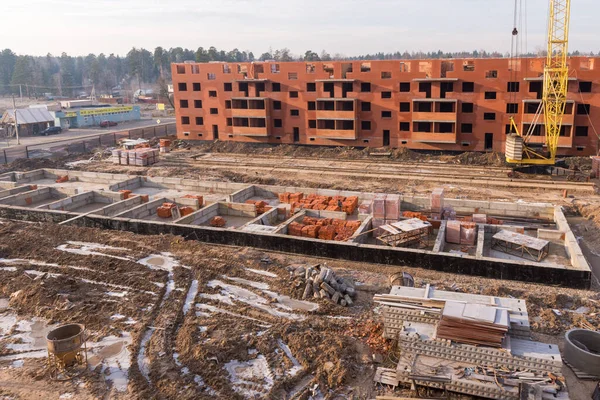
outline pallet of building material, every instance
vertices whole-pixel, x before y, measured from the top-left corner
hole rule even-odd
[[[446,302],[443,310],[442,315],[437,331],[437,337],[441,339],[446,339],[461,343],[480,345],[484,345],[492,347],[501,347],[508,331],[509,323],[509,319],[507,310],[485,305],[453,302]]]
[[[374,377],[374,381],[385,385],[389,385],[394,387],[398,386],[399,382],[397,378],[397,373],[395,369],[388,368],[378,367]]]
[[[440,213],[442,210],[444,206],[444,188],[436,188],[432,191],[430,199],[430,207],[433,213]]]
[[[447,221],[446,226],[445,239],[447,243],[456,244],[460,244],[461,234],[461,221]]]
[[[475,245],[477,234],[477,227],[476,223],[472,222],[461,222],[460,229],[460,245],[468,245],[472,246]]]
[[[385,202],[387,195],[385,194],[378,193],[377,195],[376,193],[372,203],[373,214],[373,218],[377,219],[381,219],[385,220],[386,219],[385,208]]]
[[[472,217],[472,222],[479,224],[486,224],[487,222],[487,215],[485,214],[473,214]]]

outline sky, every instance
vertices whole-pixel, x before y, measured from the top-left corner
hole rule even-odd
[[[132,47],[143,47],[151,50],[158,46],[196,49],[201,46],[229,50],[236,48],[253,52],[256,57],[270,49],[289,48],[293,54],[299,55],[310,49],[319,53],[323,50],[348,56],[379,52],[412,51],[464,51],[480,50],[510,52],[514,0],[176,0],[16,0],[3,3],[0,28],[1,48],[8,47],[18,54],[42,55],[66,52],[71,55],[98,53],[125,55]],[[572,2],[571,19],[570,50],[600,52],[599,32],[600,0],[577,0]],[[545,40],[548,0],[521,0],[527,19],[527,50],[534,51],[545,48]]]

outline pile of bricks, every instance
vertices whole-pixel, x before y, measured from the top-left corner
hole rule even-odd
[[[56,179],[55,182],[58,183],[64,183],[69,181],[69,178],[66,174],[65,176],[61,176]]]
[[[254,204],[256,208],[256,211],[258,215],[262,214],[272,209],[272,207],[267,205],[269,204],[264,201],[260,201],[248,200],[244,203],[249,204]]]
[[[411,218],[409,219],[415,218],[419,219],[423,221],[428,221],[428,220],[427,216],[423,215],[422,213],[409,211],[404,211],[403,213],[402,211],[402,216],[406,218]]]
[[[175,203],[173,203],[166,202],[157,208],[157,214],[159,218],[172,218],[173,214],[173,209],[178,207]]]
[[[225,226],[226,222],[226,221],[223,217],[219,216],[215,216],[210,220],[209,225],[215,227],[221,227]]]
[[[194,208],[188,206],[184,206],[179,208],[180,215],[181,217],[186,216],[193,213],[195,211]]]
[[[292,212],[297,209],[301,209],[322,210],[344,212],[350,215],[354,213],[358,207],[358,196],[352,196],[347,197],[343,196],[327,196],[312,194],[305,196],[302,192],[294,193],[287,192],[279,194],[279,201],[282,203],[292,204]]]
[[[132,150],[112,150],[112,160],[113,164],[129,165],[136,166],[146,166],[156,164],[159,160],[159,150],[150,148],[139,148]]]
[[[302,299],[308,299],[309,297],[326,299],[330,301],[334,304],[338,304],[342,306],[351,306],[353,303],[353,299],[356,295],[354,284],[351,280],[343,278],[338,278],[332,270],[324,266],[318,265],[306,268],[302,266],[296,268],[292,267],[290,272],[291,278],[295,283],[295,287],[300,289],[303,288],[302,295]]]
[[[323,219],[305,216],[301,223],[297,222],[292,222],[288,227],[288,234],[292,236],[296,236],[314,238],[325,240],[329,240],[344,241],[349,239],[361,225],[361,221],[351,221],[329,218],[321,218]]]

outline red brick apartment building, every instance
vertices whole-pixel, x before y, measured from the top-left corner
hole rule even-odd
[[[515,60],[505,59],[465,59],[323,62],[191,63],[172,64],[178,137],[187,140],[223,140],[260,143],[372,147],[387,146],[429,150],[472,151],[503,151],[510,115],[514,114],[519,127],[524,130],[535,124],[533,141],[543,142],[544,128],[542,119],[535,121],[534,117],[542,95],[542,75],[545,58]],[[596,58],[574,57],[569,60],[571,74],[567,107],[562,134],[559,143],[559,155],[591,155],[597,153],[598,141],[593,125],[600,129],[600,70],[595,70]]]

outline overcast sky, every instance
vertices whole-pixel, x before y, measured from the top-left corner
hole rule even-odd
[[[295,54],[302,54],[309,49],[318,52],[324,49],[332,54],[339,53],[349,56],[375,52],[424,51],[496,50],[504,53],[510,50],[514,0],[176,0],[20,0],[12,1],[4,0],[0,28],[1,48],[8,47],[19,54],[45,55],[49,52],[56,55],[64,51],[72,55],[104,52],[125,55],[133,46],[153,49],[157,46],[193,48],[214,46],[220,49],[230,50],[234,48],[253,51],[256,57],[269,49],[288,47]],[[600,52],[599,34],[600,0],[575,0],[572,6],[570,50]],[[528,50],[544,48],[548,0],[521,0],[527,4]]]

